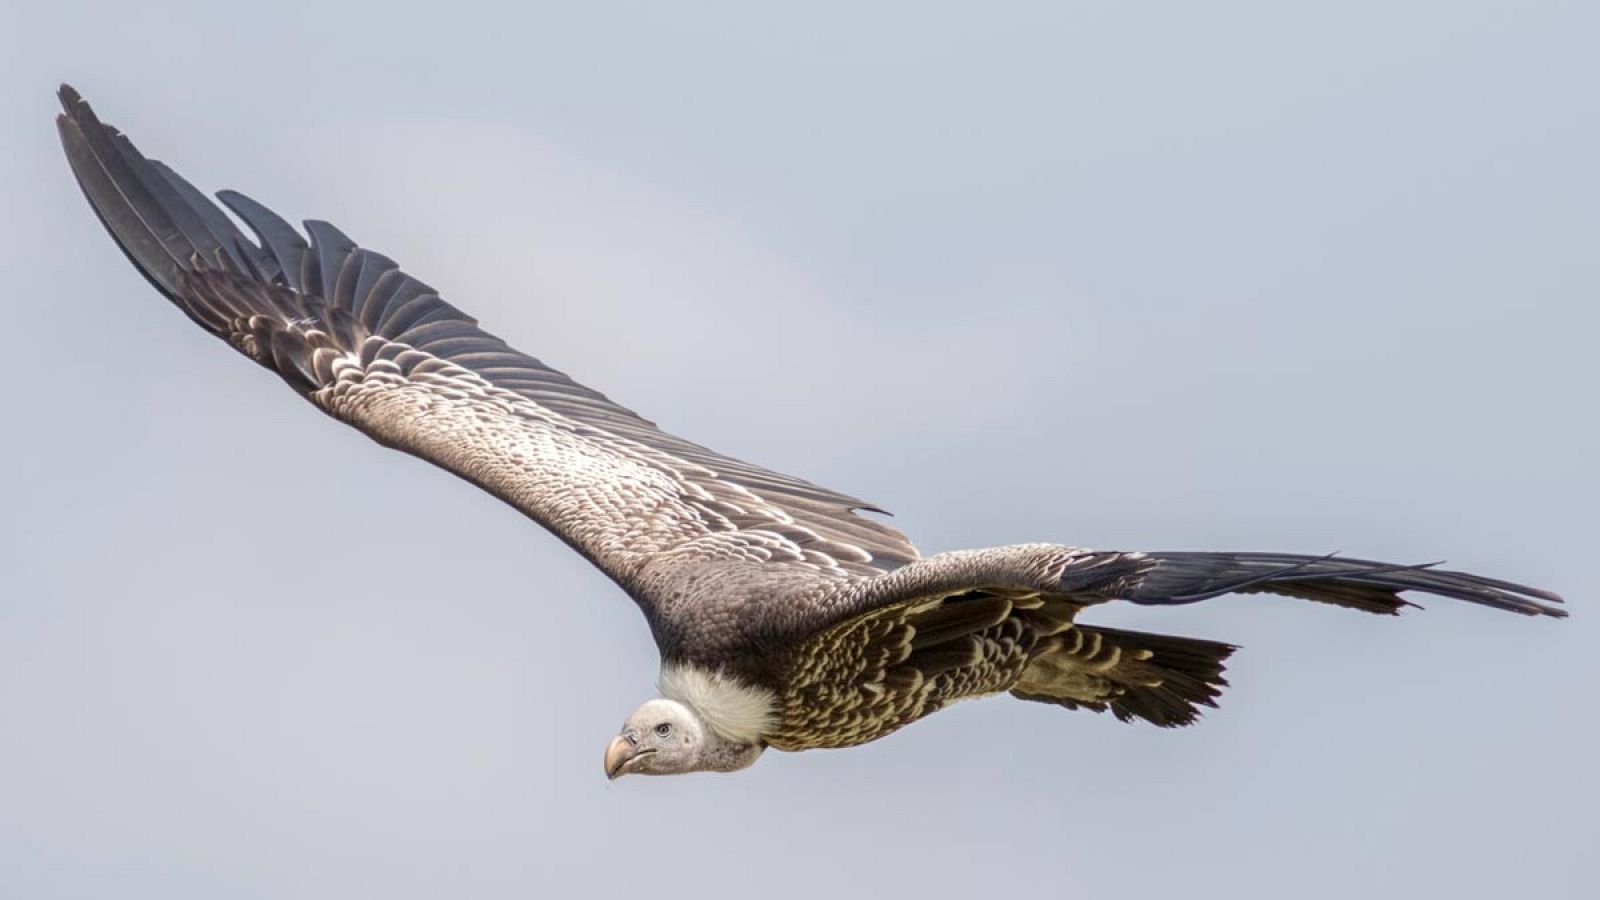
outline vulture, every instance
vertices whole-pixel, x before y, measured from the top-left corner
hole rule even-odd
[[[724,455],[675,435],[491,334],[432,288],[324,221],[305,221],[301,232],[257,201],[230,190],[215,195],[237,221],[163,163],[144,156],[67,85],[57,126],[72,172],[95,213],[136,269],[196,324],[275,373],[304,399],[381,444],[415,455],[488,491],[553,533],[605,573],[641,609],[660,652],[659,694],[631,714],[603,754],[606,776],[740,770],[765,751],[847,747],[877,740],[958,700],[997,694],[1167,727],[1188,725],[1218,697],[1231,644],[1078,623],[1082,610],[1113,601],[1159,606],[1193,603],[1231,593],[1268,593],[1381,614],[1399,613],[1408,591],[1437,595],[1531,616],[1565,616],[1555,593],[1473,574],[1343,557],[1262,552],[1134,552],[1034,543],[922,556],[903,533],[861,513],[884,512],[861,499]]]

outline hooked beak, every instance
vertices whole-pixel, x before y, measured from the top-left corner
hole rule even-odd
[[[622,774],[622,768],[638,754],[638,745],[625,734],[616,737],[612,740],[605,751],[604,764],[605,770],[608,780],[614,780]]]

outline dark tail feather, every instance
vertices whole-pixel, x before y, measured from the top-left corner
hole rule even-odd
[[[1236,648],[1232,645],[1204,640],[1076,625],[1054,639],[1056,644],[1035,656],[1011,693],[1020,699],[1112,713],[1119,721],[1145,720],[1163,728],[1189,725],[1200,715],[1200,707],[1215,707],[1222,688],[1228,684],[1222,676],[1225,661]]]
[[[1402,607],[1414,605],[1398,596],[1406,590],[1459,599],[1526,615],[1566,616],[1561,597],[1551,592],[1471,574],[1434,569],[1435,564],[1400,565],[1341,557],[1267,553],[1155,552],[1144,556],[1158,563],[1126,598],[1136,603],[1157,605],[1190,603],[1229,593],[1271,592],[1383,614],[1396,614]]]

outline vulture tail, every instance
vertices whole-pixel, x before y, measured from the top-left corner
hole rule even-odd
[[[1190,725],[1200,714],[1200,707],[1216,707],[1215,700],[1227,683],[1222,676],[1225,661],[1236,648],[1232,645],[1204,640],[1083,626],[1076,626],[1051,638],[1035,653],[1011,693],[1019,699],[1112,713],[1119,721],[1145,720],[1163,728]]]
[[[1402,565],[1339,557],[1268,553],[1154,552],[1143,554],[1144,559],[1155,563],[1124,598],[1140,604],[1163,605],[1191,603],[1230,593],[1270,592],[1381,614],[1395,614],[1411,603],[1400,597],[1401,592],[1412,591],[1453,598],[1526,615],[1566,616],[1560,595],[1527,586],[1465,573],[1435,569],[1436,564]]]

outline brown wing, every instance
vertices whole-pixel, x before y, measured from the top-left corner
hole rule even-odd
[[[873,507],[859,499],[715,453],[662,431],[649,421],[501,341],[381,254],[365,250],[327,223],[306,222],[308,241],[269,210],[234,192],[218,195],[258,236],[248,240],[221,210],[163,164],[144,158],[125,137],[102,123],[71,88],[63,87],[59,130],[74,173],[97,214],[138,270],[200,325],[276,373],[320,408],[385,444],[421,457],[486,488],[553,531],[626,587],[651,558],[673,553],[755,563],[776,561],[835,576],[882,573],[917,558],[916,550],[901,532],[855,513]]]
[[[1007,690],[1024,699],[1111,712],[1120,720],[1143,719],[1165,727],[1188,724],[1220,694],[1224,661],[1235,648],[1221,643],[1077,625],[1073,620],[1084,607],[1119,599],[1145,604],[1189,603],[1233,592],[1272,592],[1375,612],[1393,613],[1405,604],[1401,591],[1427,592],[1530,615],[1562,616],[1559,597],[1546,591],[1464,573],[1335,557],[1252,553],[1152,553],[1099,551],[1046,543],[942,553],[874,578],[848,581],[811,619],[827,623],[779,658],[765,679],[779,693],[782,724],[770,742],[783,749],[853,745],[881,737],[956,700]]]
[[[843,624],[805,643],[784,660],[778,695],[780,726],[767,738],[771,745],[786,750],[852,746],[880,738],[954,702],[1006,691],[1022,699],[1113,713],[1121,721],[1140,719],[1168,728],[1192,723],[1202,706],[1212,706],[1224,686],[1223,662],[1236,648],[1222,643],[1077,625],[1071,621],[1083,606],[1064,599],[977,592],[886,607]]]

